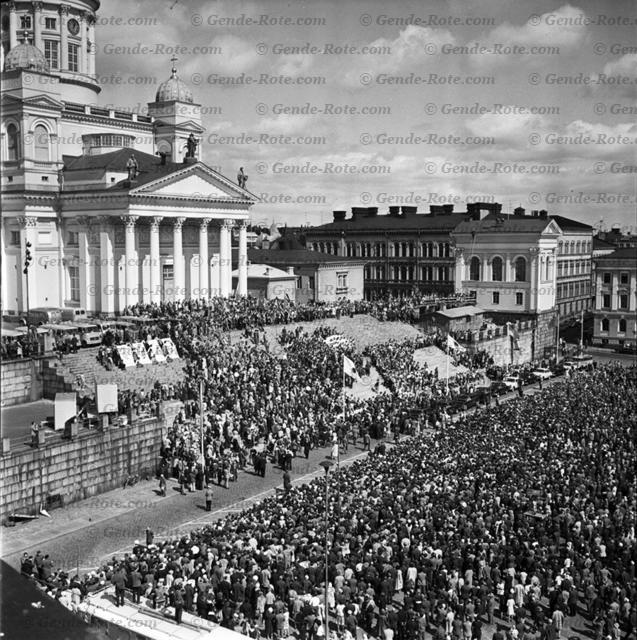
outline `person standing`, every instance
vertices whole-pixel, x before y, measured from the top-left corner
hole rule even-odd
[[[212,488],[208,485],[206,485],[205,490],[205,497],[206,511],[210,512],[212,507],[213,492]]]
[[[175,611],[175,620],[177,624],[181,624],[184,606],[184,599],[180,583],[175,586],[173,594],[173,599]]]
[[[159,483],[159,487],[160,495],[163,497],[167,496],[166,495],[166,480],[164,474],[160,475]]]
[[[118,607],[124,605],[125,581],[125,575],[123,570],[120,566],[114,574],[111,580],[115,587],[115,591],[116,605]]]
[[[142,581],[142,577],[136,565],[132,571],[130,575],[130,584],[133,597],[133,601],[136,605],[140,603],[140,598]]]

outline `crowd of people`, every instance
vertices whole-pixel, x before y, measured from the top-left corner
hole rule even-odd
[[[323,476],[179,538],[134,547],[131,552],[81,579],[50,574],[49,588],[70,587],[78,599],[96,585],[115,584],[118,600],[128,588],[136,599],[144,595],[151,607],[174,606],[177,621],[185,610],[254,636],[285,637],[293,628],[302,640],[323,636],[325,571],[328,575],[327,605],[339,637],[356,638],[358,628],[380,639],[424,640],[430,634],[437,640],[481,640],[484,625],[493,625],[495,639],[556,640],[581,615],[585,633],[596,640],[635,640],[637,599],[635,519],[636,515],[635,470],[637,370],[609,364],[548,387],[542,393],[483,410],[433,432],[420,433],[358,461],[335,475]],[[326,505],[326,480],[330,486]]]

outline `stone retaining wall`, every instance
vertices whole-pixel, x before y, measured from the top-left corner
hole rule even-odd
[[[42,397],[42,368],[44,360],[38,358],[34,359],[30,358],[3,362],[1,368],[1,382],[2,406],[11,406],[37,400]]]
[[[0,518],[4,519],[12,513],[36,514],[53,496],[64,505],[102,493],[123,485],[129,474],[139,474],[146,470],[154,474],[159,457],[162,438],[166,424],[165,418],[174,413],[171,402],[160,418],[148,418],[124,427],[108,427],[103,431],[82,429],[72,441],[62,439],[60,432],[46,432],[47,442],[41,448],[20,448],[0,458],[0,479],[3,489],[0,499]]]

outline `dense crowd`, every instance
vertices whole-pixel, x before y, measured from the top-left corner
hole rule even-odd
[[[610,365],[554,385],[540,393],[481,411],[433,433],[422,433],[329,476],[328,532],[325,528],[325,477],[287,491],[181,538],[133,548],[132,553],[81,579],[49,573],[49,588],[71,586],[77,598],[100,585],[114,583],[119,602],[126,587],[155,607],[174,606],[178,620],[184,609],[251,635],[286,637],[292,626],[303,640],[319,637],[325,614],[323,596],[327,539],[328,607],[341,637],[355,638],[358,627],[382,639],[423,639],[428,632],[437,640],[481,640],[483,624],[498,624],[494,639],[554,640],[582,614],[587,634],[598,640],[635,639],[637,601],[635,519],[636,514],[635,467],[637,370]],[[24,573],[34,572],[34,560],[25,559]]]

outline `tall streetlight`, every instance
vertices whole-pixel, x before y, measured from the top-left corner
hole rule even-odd
[[[331,459],[327,459],[320,462],[320,466],[324,469],[325,473],[325,591],[324,595],[325,621],[325,640],[329,640],[329,607],[328,596],[329,574],[329,560],[328,539],[329,523],[328,519],[329,513],[329,471],[334,463]]]
[[[32,243],[28,239],[25,243],[25,256],[23,274],[27,277],[25,278],[26,286],[26,315],[27,337],[27,344],[31,346],[30,319],[29,282],[29,272],[33,259],[32,252],[31,254]]]

